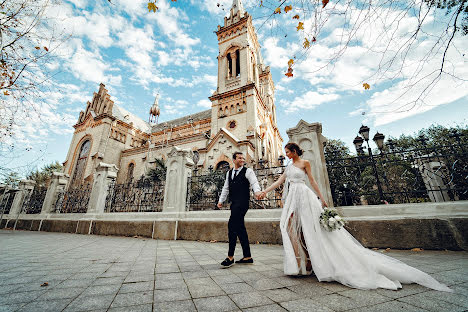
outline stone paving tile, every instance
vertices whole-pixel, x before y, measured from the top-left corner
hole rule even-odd
[[[145,304],[152,303],[153,301],[153,293],[152,291],[148,291],[146,292],[132,293],[120,294],[120,293],[116,296],[111,305],[111,308],[130,306]]]
[[[429,291],[430,289],[427,288],[423,286],[416,284],[405,284],[404,283],[403,288],[396,290],[380,289],[374,290],[378,293],[387,297],[396,299],[399,298],[408,296]]]
[[[349,312],[393,312],[397,311],[408,312],[427,312],[427,310],[408,304],[402,302],[396,301],[388,301],[390,302],[381,303],[376,305],[364,307],[360,307],[356,309],[348,310],[346,311]]]
[[[283,285],[280,284],[271,279],[264,278],[266,279],[262,279],[253,281],[247,281],[247,283],[251,285],[254,288],[258,290],[266,290],[270,289],[283,288]]]
[[[163,241],[143,239],[39,232],[17,232],[0,230],[0,242],[2,250],[0,257],[0,311],[31,310],[59,310],[66,305],[64,312],[73,311],[99,312],[110,311],[151,311],[154,304],[154,311],[219,311],[225,310],[266,311],[328,311],[332,310],[375,311],[467,311],[468,283],[468,252],[429,251],[417,252],[392,250],[387,254],[428,272],[437,279],[450,285],[454,293],[437,292],[417,285],[403,285],[403,289],[395,291],[381,289],[366,291],[352,289],[335,282],[321,283],[313,276],[298,277],[284,276],[282,268],[282,246],[252,245],[255,265],[235,265],[228,269],[221,269],[219,264],[225,257],[228,244],[181,241]],[[49,287],[41,287],[42,282],[49,282]]]
[[[110,285],[121,284],[124,282],[124,278],[122,277],[109,277],[107,278],[98,278],[94,280],[92,284],[95,286],[104,285]]]
[[[287,311],[279,305],[277,304],[269,304],[271,305],[267,305],[250,308],[244,309],[241,311],[248,312],[280,312]]]
[[[101,295],[97,296],[80,296],[73,301],[65,308],[64,312],[69,312],[88,311],[102,309],[107,309],[110,305],[114,299],[114,295]]]
[[[63,310],[71,301],[71,299],[59,299],[61,300],[56,300],[36,301],[32,302],[24,306],[19,310],[17,311],[22,312],[45,312],[43,311],[52,312],[59,312]]]
[[[197,311],[194,304],[192,300],[179,300],[181,301],[161,302],[155,302],[154,305],[154,311],[161,311],[180,312],[195,312]]]
[[[280,305],[288,311],[293,312],[302,312],[306,311],[323,312],[331,312],[335,311],[329,308],[322,305],[311,299],[301,299],[297,300],[290,301],[284,302],[283,301]]]
[[[66,280],[59,284],[57,287],[64,288],[70,288],[83,287],[87,287],[92,284],[97,280],[93,279],[83,279],[81,280]]]
[[[92,285],[85,290],[82,294],[84,296],[106,295],[110,295],[111,294],[115,295],[119,290],[120,286],[119,284],[114,285],[108,284],[110,285]]]
[[[238,311],[239,309],[231,299],[227,296],[219,296],[215,297],[211,297],[198,299],[193,300],[195,305],[198,312],[215,312],[234,311]]]
[[[235,283],[223,284],[219,284],[220,288],[228,294],[234,294],[239,293],[252,292],[256,291],[253,287],[246,283],[242,283],[244,282],[240,283]]]
[[[106,312],[152,312],[152,304],[145,304],[141,305],[129,306],[113,308],[112,307]],[[155,311],[159,311],[161,310],[157,310]]]
[[[426,293],[422,293],[420,294],[412,295],[407,297],[399,298],[398,301],[402,302],[425,309],[429,311],[442,312],[449,312],[466,311],[467,308],[459,305],[453,304],[448,302],[432,296]],[[448,296],[450,293],[443,293]]]
[[[191,296],[189,292],[187,287],[183,287],[185,288],[179,288],[165,289],[155,290],[154,293],[154,302],[158,302],[173,301],[191,299]]]
[[[260,292],[246,292],[248,293],[244,293],[232,294],[228,296],[235,302],[238,307],[242,309],[252,307],[270,304],[274,303],[273,302],[272,300]]]
[[[263,294],[275,302],[280,302],[296,300],[301,298],[301,296],[287,288],[283,288],[279,289],[275,289],[263,291]]]
[[[128,293],[146,291],[152,291],[154,288],[154,282],[152,281],[148,281],[146,282],[126,283],[122,284],[120,288],[119,293]]]
[[[78,297],[85,289],[86,288],[56,288],[49,290],[39,297],[38,296],[37,300],[47,300],[74,298]]]
[[[45,292],[45,290],[43,291],[33,291],[13,293],[3,294],[5,295],[0,296],[0,305],[14,304],[17,303],[27,303],[37,298]]]

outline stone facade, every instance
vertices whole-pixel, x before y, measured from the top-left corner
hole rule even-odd
[[[157,124],[146,122],[115,104],[102,83],[98,91],[80,114],[64,165],[64,173],[70,176],[70,187],[76,187],[83,183],[92,183],[99,163],[115,164],[118,169],[117,183],[122,183],[139,178],[154,166],[155,158],[167,160],[167,154],[176,146],[181,149],[191,151],[197,168],[216,168],[223,165],[232,165],[231,157],[234,151],[242,151],[246,156],[247,162],[252,165],[261,159],[272,165],[277,165],[279,157],[282,153],[283,140],[280,135],[276,121],[276,109],[274,101],[274,85],[269,67],[264,64],[251,16],[243,8],[241,1],[237,0],[233,2],[229,17],[224,18],[224,26],[218,26],[216,33],[219,47],[217,89],[209,98],[212,103],[212,109],[173,120]]]

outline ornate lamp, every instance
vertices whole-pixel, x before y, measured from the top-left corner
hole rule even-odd
[[[367,143],[368,139],[369,141],[369,136],[370,128],[366,126],[362,125],[359,130],[359,133]]]
[[[375,142],[381,152],[383,149],[385,136],[382,134],[378,132],[374,135],[373,140]]]
[[[357,152],[360,153],[358,152],[362,149],[362,145],[364,141],[360,136],[356,136],[356,137],[353,141],[353,143],[355,146]]]

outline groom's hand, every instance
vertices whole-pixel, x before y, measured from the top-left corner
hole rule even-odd
[[[218,208],[222,208],[222,203],[218,203],[217,206]]]

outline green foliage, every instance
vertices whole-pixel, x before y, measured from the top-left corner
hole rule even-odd
[[[159,182],[167,180],[166,179],[166,175],[167,169],[164,160],[156,158],[155,159],[156,168],[151,168],[148,172],[146,178],[150,180],[151,181]]]
[[[10,171],[4,178],[2,183],[12,187],[16,187],[18,186],[21,179],[21,178],[18,173],[14,171]]]
[[[27,175],[26,179],[32,180],[36,182],[36,186],[40,186],[44,187],[48,186],[51,177],[53,172],[61,172],[63,168],[63,166],[57,161],[54,162],[49,164],[44,166],[44,167],[39,170],[36,170]]]

